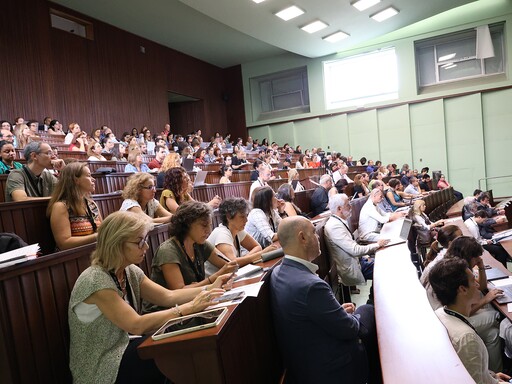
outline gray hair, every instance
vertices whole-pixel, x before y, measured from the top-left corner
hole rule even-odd
[[[34,153],[39,154],[41,151],[40,147],[41,147],[42,142],[34,141],[32,141],[25,146],[23,154],[28,163],[32,162],[31,158],[30,157],[31,153]]]
[[[322,176],[321,177],[319,181],[319,184],[324,185],[329,180],[331,180],[332,183],[332,179],[330,175],[326,174],[325,174]]]
[[[331,213],[335,214],[339,206],[343,207],[344,205],[349,203],[349,199],[347,195],[345,194],[336,194],[329,197],[328,207]]]
[[[247,201],[243,198],[238,198],[235,197],[224,199],[221,203],[218,208],[222,223],[227,227],[228,225],[228,220],[233,219],[237,213],[247,213],[249,210],[249,206]]]

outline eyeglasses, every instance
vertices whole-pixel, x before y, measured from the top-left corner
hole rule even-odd
[[[151,190],[156,190],[156,186],[155,185],[151,185],[149,186],[141,186],[142,189]]]
[[[49,156],[53,156],[54,154],[55,153],[51,150],[44,152],[39,152],[39,154],[44,154]]]
[[[147,242],[148,236],[147,234],[146,236],[139,241],[135,242],[136,241],[131,241],[127,242],[130,243],[137,244],[137,245],[139,249],[143,249],[145,245],[146,246],[149,246]]]

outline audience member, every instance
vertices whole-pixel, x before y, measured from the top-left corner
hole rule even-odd
[[[208,286],[213,283],[215,287],[221,287],[231,277],[224,274],[235,272],[237,268],[237,261],[227,262],[217,254],[215,248],[207,239],[211,232],[211,208],[203,202],[189,201],[181,205],[171,220],[169,231],[170,238],[162,243],[158,249],[152,261],[151,279],[158,284],[166,288],[174,290],[186,287],[197,287]],[[209,277],[205,273],[205,264],[207,260],[220,269]],[[157,310],[154,306],[151,310]]]
[[[200,288],[193,288],[174,291],[166,290],[146,277],[141,269],[134,265],[142,261],[148,247],[147,234],[151,227],[149,220],[143,220],[137,215],[126,212],[117,212],[108,216],[99,230],[97,246],[92,255],[92,265],[83,272],[76,281],[70,297],[68,313],[70,336],[70,367],[74,382],[97,382],[99,377],[105,383],[124,382],[163,383],[165,379],[153,360],[143,360],[138,356],[137,347],[153,332],[170,319],[202,311],[213,303],[212,299],[221,295],[223,291],[215,288],[204,291]],[[149,300],[157,305],[170,309],[141,316],[140,303],[142,299]],[[147,335],[139,338],[130,338],[129,334],[136,335]]]
[[[208,237],[208,241],[213,245],[226,257],[231,261],[235,261],[241,267],[260,260],[263,253],[275,250],[276,246],[272,244],[263,250],[256,240],[244,230],[249,210],[249,205],[246,199],[240,198],[226,198],[219,206],[219,214],[221,222],[212,232]],[[207,260],[205,265],[207,277],[218,271],[218,268]]]
[[[425,214],[426,204],[424,200],[416,200],[413,204],[410,214],[415,229],[417,234],[417,242],[418,244],[430,246],[431,242],[435,237],[433,232],[436,228],[444,225],[444,220],[439,220],[433,223],[430,221],[429,217]]]
[[[442,174],[441,173],[440,178],[437,184],[438,189],[441,190],[451,187],[450,183],[447,181],[444,174]],[[461,200],[464,198],[463,197],[462,193],[459,192],[454,189],[453,192],[454,195],[457,200]]]
[[[18,162],[14,161],[16,153],[12,141],[1,140],[0,143],[0,174],[9,174],[13,170],[22,168],[22,164]]]
[[[97,230],[101,223],[102,219],[101,214],[98,207],[91,197],[95,187],[95,181],[86,163],[72,162],[63,168],[48,205],[47,214],[49,218],[52,231],[56,244],[57,250],[64,250],[95,242],[97,238]]]
[[[329,199],[329,190],[333,187],[332,179],[330,175],[325,174],[320,178],[319,183],[320,185],[316,188],[311,197],[310,203],[311,209],[311,216],[314,217],[327,210],[328,203]]]
[[[368,360],[364,346],[361,342],[375,337],[375,323],[372,306],[364,305],[355,310],[355,304],[349,303],[340,305],[335,298],[329,285],[315,274],[319,267],[311,262],[320,254],[319,242],[313,225],[305,218],[297,216],[285,219],[279,229],[278,235],[285,254],[283,262],[275,268],[270,277],[270,293],[273,318],[278,342],[286,370],[287,381],[298,383],[345,383],[349,384],[366,383],[369,375]]]
[[[154,150],[155,154],[155,158],[148,163],[148,165],[149,169],[157,171],[160,169],[166,156],[166,148],[162,146],[158,145],[159,146],[156,146]]]
[[[102,153],[102,149],[101,145],[97,142],[94,142],[96,143],[90,145],[89,148],[88,152],[89,158],[88,156],[88,161],[106,161],[106,158],[100,153]]]
[[[506,212],[502,209],[498,210],[491,207],[490,202],[490,197],[489,193],[485,192],[482,192],[476,199],[476,209],[477,211],[481,210],[485,211],[487,217],[492,218],[493,216],[502,215]]]
[[[263,165],[264,163],[260,166],[259,173],[259,175],[257,179],[253,182],[250,188],[249,196],[249,200],[251,200],[254,190],[259,187],[263,187],[268,185],[268,183],[267,183],[271,178],[271,170],[267,167]]]
[[[24,157],[28,163],[21,168],[13,170],[9,173],[6,184],[5,198],[5,202],[26,200],[30,199],[51,196],[55,185],[58,179],[50,173],[49,169],[54,169],[60,171],[65,165],[64,161],[55,157],[51,149],[50,145],[44,142],[30,142],[24,149]]]
[[[140,153],[135,151],[135,152],[130,153],[128,156],[128,163],[125,167],[125,173],[129,173],[148,172],[150,171],[149,167],[144,163],[142,161],[142,157]]]
[[[502,373],[494,373],[489,370],[489,355],[485,345],[468,319],[475,304],[480,300],[481,294],[479,290],[479,285],[465,260],[457,258],[445,258],[432,268],[429,279],[433,289],[443,306],[436,310],[436,314],[447,330],[453,346],[463,364],[476,383],[490,383],[507,382],[512,378]]]
[[[288,182],[292,187],[295,192],[299,192],[305,190],[304,186],[300,183],[299,177],[299,173],[296,168],[291,168],[288,172]]]
[[[111,153],[112,157],[111,158],[112,161],[125,161],[126,147],[123,143],[115,143],[110,153]],[[102,153],[107,153],[103,151],[102,151]]]
[[[220,169],[220,171],[221,177],[219,181],[219,184],[222,184],[231,183],[231,179],[230,179],[233,173],[233,171],[232,166],[229,166],[225,164],[223,164]]]
[[[421,176],[421,181],[419,184],[420,188],[422,192],[430,192],[431,190],[430,184],[431,180],[430,176],[426,173]]]
[[[284,212],[285,216],[295,216],[303,213],[301,210],[294,202],[295,196],[295,192],[290,184],[286,183],[287,184],[283,184],[279,187],[276,195],[277,199],[284,201]]]
[[[368,242],[376,242],[381,239],[380,236],[380,229],[385,223],[404,217],[407,212],[402,212],[384,213],[377,205],[383,200],[383,192],[379,189],[374,189],[370,194],[370,196],[361,209],[360,214],[358,231],[359,229],[359,239]]]
[[[278,201],[272,189],[268,186],[267,186],[257,188],[254,192],[253,207],[248,216],[248,220],[245,226],[245,230],[264,248],[272,244],[272,242],[278,241],[277,232],[281,218],[280,214],[284,212],[284,201]]]
[[[168,223],[171,221],[172,214],[163,208],[158,201],[155,199],[156,189],[154,182],[154,178],[151,174],[145,173],[136,173],[128,178],[127,182],[122,194],[124,200],[120,209],[122,211],[128,211],[151,218],[153,222],[157,224]]]

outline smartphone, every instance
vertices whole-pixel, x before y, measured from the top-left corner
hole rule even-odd
[[[214,298],[212,301],[212,302],[216,303],[220,303],[235,300],[240,299],[244,297],[245,293],[244,291],[239,291],[237,292],[229,293],[225,293],[225,294],[219,297]]]

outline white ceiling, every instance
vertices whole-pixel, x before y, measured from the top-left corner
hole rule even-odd
[[[476,0],[383,0],[379,4],[361,13],[349,4],[352,0],[267,0],[259,4],[249,0],[152,0],[143,2],[139,0],[52,0],[57,3],[99,20],[223,68],[289,52],[311,58],[324,56],[350,48],[459,6],[470,3]],[[294,3],[306,13],[286,23],[273,14]],[[368,17],[392,4],[400,11],[398,15],[379,23]],[[318,18],[328,24],[327,29],[311,34],[302,31],[300,27]],[[351,37],[334,44],[323,41],[323,37],[339,30],[348,33]]]

